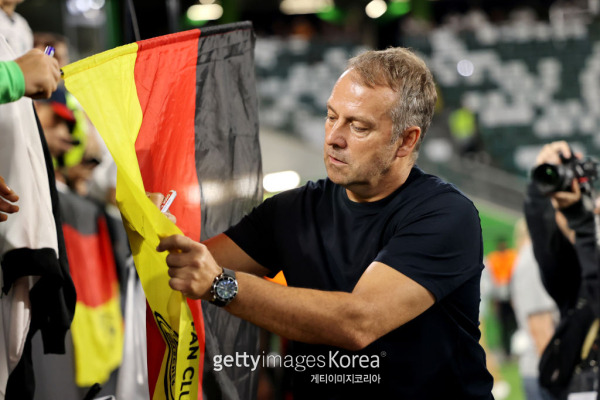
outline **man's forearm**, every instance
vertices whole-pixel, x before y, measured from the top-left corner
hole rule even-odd
[[[238,272],[239,291],[235,300],[226,307],[230,313],[286,338],[307,343],[328,344],[352,350],[357,350],[364,347],[374,340],[373,334],[368,332],[368,307],[351,293],[324,291],[300,288],[285,287],[252,275]]]
[[[169,266],[170,287],[193,299],[211,300],[211,287],[224,268],[237,267],[238,295],[226,308],[229,312],[275,333],[294,340],[310,343],[327,344],[354,350],[361,349],[380,337],[418,316],[434,304],[435,298],[429,290],[398,271],[376,260],[368,266],[351,293],[281,286],[267,281],[260,277],[268,271],[253,260],[224,236],[217,242],[213,241],[201,244],[179,234],[161,239],[157,251],[169,251],[166,261]],[[216,258],[211,254],[213,250],[216,254]]]
[[[420,315],[435,303],[435,298],[432,293],[411,279],[385,264],[373,262],[365,271],[351,293],[335,291],[327,291],[281,286],[250,274],[238,273],[239,289],[238,296],[226,307],[229,312],[275,333],[294,340],[310,343],[328,344],[352,350],[362,349],[377,339]]]
[[[529,315],[527,319],[527,325],[538,355],[540,356],[550,341],[554,332],[554,319],[551,311],[545,311]]]

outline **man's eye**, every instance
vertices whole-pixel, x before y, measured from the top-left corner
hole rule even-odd
[[[352,130],[358,133],[365,133],[368,129],[366,128],[354,125],[351,125]]]
[[[326,117],[326,121],[335,121],[336,117],[332,115],[327,115]]]

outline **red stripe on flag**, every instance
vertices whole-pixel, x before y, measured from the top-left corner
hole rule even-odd
[[[136,152],[146,191],[166,193],[173,188],[179,193],[170,209],[172,214],[178,217],[178,227],[188,236],[195,240],[200,240],[200,195],[195,162],[195,132],[194,127],[196,88],[196,69],[199,31],[190,31],[139,42],[134,74],[139,99],[143,116],[141,127],[136,140]],[[156,46],[162,44],[159,50],[154,52]]]
[[[77,292],[77,301],[82,303],[89,307],[98,307],[118,295],[115,291],[117,282],[116,269],[106,222],[103,218],[98,218],[98,233],[90,235],[84,235],[68,224],[63,224],[63,230],[67,255],[69,261],[71,276]]]
[[[185,235],[199,242],[201,221],[200,194],[195,161],[195,131],[196,69],[200,31],[193,30],[138,42],[138,51],[134,74],[138,97],[142,110],[143,118],[136,142],[136,152],[146,191],[166,193],[173,188],[178,194],[170,209],[171,213],[177,217],[177,225]],[[149,389],[152,398],[165,350],[165,344],[154,323],[147,323]],[[205,335],[200,301],[188,301],[195,323],[200,349],[204,355]],[[199,389],[198,398],[202,400],[203,357],[199,357]]]

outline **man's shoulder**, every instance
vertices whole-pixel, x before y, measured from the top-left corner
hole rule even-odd
[[[435,175],[427,173],[415,166],[411,172],[410,181],[406,188],[406,195],[410,198],[413,203],[423,206],[429,205],[438,207],[438,205],[474,208],[473,202],[459,189],[453,184]]]
[[[295,209],[304,209],[307,205],[317,203],[324,198],[327,191],[334,190],[333,186],[334,184],[326,179],[314,181],[309,181],[301,186],[278,193],[266,199],[258,208],[265,209],[276,210],[288,213]]]

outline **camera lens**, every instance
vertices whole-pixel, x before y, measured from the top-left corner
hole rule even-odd
[[[558,169],[556,165],[546,164],[542,164],[534,170],[533,179],[540,184],[549,185],[554,187],[560,183],[560,177]]]
[[[560,191],[570,191],[570,184],[574,176],[571,170],[562,165],[545,164],[541,164],[533,170],[532,177],[533,180],[542,194],[548,194]]]

